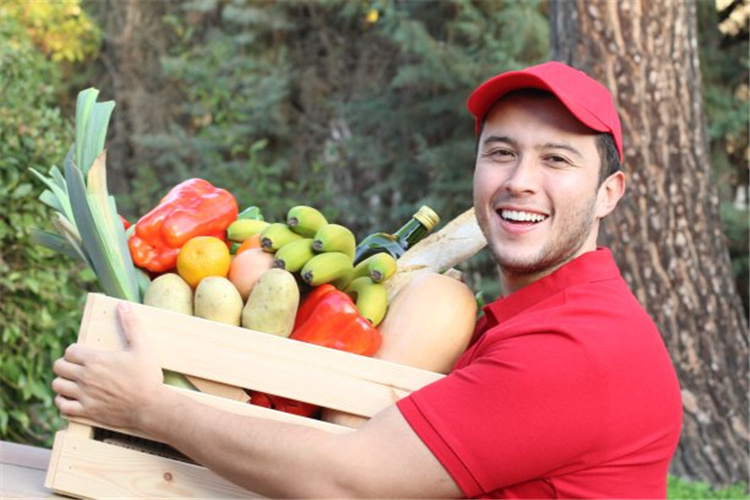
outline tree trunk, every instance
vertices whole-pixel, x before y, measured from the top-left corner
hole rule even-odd
[[[161,21],[165,14],[178,9],[179,5],[171,1],[158,2],[143,0],[104,0],[93,5],[104,34],[104,43],[100,59],[102,66],[95,85],[104,90],[100,99],[113,99],[116,103],[107,140],[107,160],[110,183],[117,195],[129,194],[130,182],[137,176],[137,167],[151,164],[150,150],[139,145],[138,139],[166,132],[170,122],[169,110],[171,102],[176,98],[174,91],[165,81],[161,68],[161,59],[167,52],[170,40],[170,32]]]
[[[675,365],[682,388],[684,415],[682,438],[672,464],[672,472],[683,477],[704,480],[718,486],[748,479],[748,327],[732,277],[728,252],[722,235],[717,190],[712,183],[704,118],[694,0],[671,1],[625,0],[553,0],[550,6],[552,57],[584,70],[612,90],[622,120],[624,136],[624,169],[628,177],[628,190],[618,209],[604,222],[602,242],[611,247],[631,288],[658,324]]]

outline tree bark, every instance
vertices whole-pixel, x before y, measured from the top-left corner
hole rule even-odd
[[[684,420],[681,440],[672,464],[673,474],[721,486],[748,479],[748,390],[748,326],[732,277],[729,255],[722,234],[716,186],[712,183],[703,107],[694,0],[664,2],[643,0],[553,0],[550,6],[552,58],[582,69],[611,89],[619,110],[624,132],[624,169],[628,177],[628,190],[618,209],[604,222],[602,242],[612,248],[627,282],[659,326],[676,368],[682,389]]]
[[[105,38],[100,59],[102,66],[96,78],[96,85],[105,90],[101,99],[114,99],[117,105],[111,120],[107,143],[108,154],[107,159],[110,183],[118,195],[130,194],[130,184],[137,174],[137,167],[151,163],[150,151],[140,145],[138,139],[166,132],[170,122],[170,106],[176,97],[174,90],[165,81],[161,68],[161,58],[167,53],[171,34],[162,21],[163,16],[178,7],[177,3],[169,1],[157,2],[142,0],[104,0],[94,5]]]

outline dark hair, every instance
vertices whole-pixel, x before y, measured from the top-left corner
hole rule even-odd
[[[601,160],[601,165],[599,179],[599,186],[611,175],[621,170],[621,164],[618,151],[613,138],[610,133],[600,133],[595,137],[597,149]]]

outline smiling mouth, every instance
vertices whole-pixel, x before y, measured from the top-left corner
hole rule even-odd
[[[535,224],[545,220],[550,216],[539,213],[515,210],[502,209],[497,212],[503,220],[511,223],[526,224]]]

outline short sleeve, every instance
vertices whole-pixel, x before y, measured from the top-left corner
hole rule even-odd
[[[473,497],[535,478],[570,472],[577,467],[582,468],[595,459],[593,443],[600,442],[606,434],[608,408],[606,381],[583,345],[563,332],[531,332],[494,343],[490,331],[480,341],[471,363],[401,400],[398,405],[404,417],[457,483],[467,497]]]

